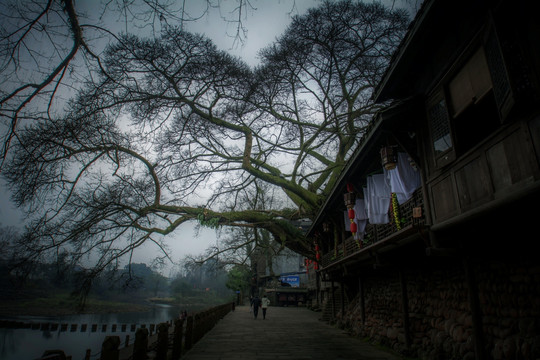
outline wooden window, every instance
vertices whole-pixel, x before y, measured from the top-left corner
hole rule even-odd
[[[504,120],[508,115],[514,104],[514,99],[508,78],[504,61],[496,34],[494,29],[491,29],[488,34],[485,44],[486,48],[487,61],[493,80],[493,91],[499,110],[501,120]]]
[[[484,50],[481,46],[465,64],[461,70],[450,80],[448,87],[449,94],[452,110],[452,115],[455,117],[464,111],[467,107],[476,103],[482,99],[492,88],[492,83]]]
[[[442,91],[432,96],[428,103],[427,115],[428,119],[432,142],[432,148],[435,158],[435,165],[438,167],[442,166],[453,160],[455,157],[453,154],[453,144],[449,119],[448,111],[443,92]]]

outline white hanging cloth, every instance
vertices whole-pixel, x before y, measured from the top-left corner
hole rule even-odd
[[[348,211],[345,211],[343,212],[344,216],[345,231],[350,231],[350,220],[348,216]]]
[[[367,199],[367,213],[370,223],[375,224],[385,224],[389,222],[388,211],[390,203],[391,191],[386,179],[385,174],[378,174],[367,177],[367,188],[365,192],[365,199]]]
[[[396,167],[391,170],[384,170],[387,177],[390,188],[390,191],[396,193],[398,202],[402,204],[411,198],[413,193],[421,186],[421,180],[419,171],[411,165],[409,155],[403,152],[398,152],[398,161]]]
[[[368,218],[364,199],[356,199],[355,206],[354,205],[355,215],[355,222],[357,223],[358,233],[359,234],[364,234],[367,223]]]

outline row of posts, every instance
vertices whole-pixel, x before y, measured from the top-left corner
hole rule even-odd
[[[172,334],[172,353],[170,359],[175,360],[180,359],[183,352],[190,350],[194,344],[202,338],[208,331],[212,329],[219,320],[232,310],[234,311],[234,303],[228,303],[189,316],[185,319],[176,319],[174,322],[174,328]],[[145,328],[140,328],[136,330],[132,356],[132,360],[140,360],[147,359],[147,355],[148,351],[155,351],[155,360],[166,360],[169,347],[169,323],[161,323],[157,325],[157,340],[153,347],[149,348],[148,340],[149,338],[149,331]],[[100,360],[119,360],[120,351],[119,349],[121,341],[119,336],[107,336],[102,345],[101,355]],[[88,351],[86,358],[90,359]],[[184,333],[184,320],[186,324]]]

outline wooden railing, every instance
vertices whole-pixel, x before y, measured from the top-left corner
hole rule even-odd
[[[344,243],[338,245],[337,249],[333,249],[322,256],[321,263],[323,268],[338,262],[348,256],[356,254],[381,241],[386,240],[399,234],[425,225],[425,212],[423,196],[421,188],[414,192],[412,197],[407,201],[399,206],[399,213],[400,225],[399,229],[394,219],[394,214],[389,209],[389,217],[391,221],[387,224],[368,224],[362,241],[356,240],[351,236],[344,241]]]
[[[121,342],[120,337],[115,335],[107,335],[103,342],[100,356],[100,360],[137,360],[148,359],[148,354],[152,352],[152,358],[156,360],[177,360],[197,342],[210,330],[215,326],[218,321],[231,311],[235,310],[235,303],[227,303],[190,315],[184,319],[176,319],[158,324],[143,325],[134,330],[131,324],[131,331],[135,330],[135,338],[133,343],[129,344],[129,335],[126,336],[125,347],[120,348]],[[12,321],[0,323],[0,326],[13,328],[56,329],[68,332],[68,324],[26,324]],[[67,355],[61,350],[46,350],[38,360],[72,360],[71,356]],[[124,324],[119,327],[112,325],[110,329],[113,333],[118,328],[126,330],[128,326]],[[92,355],[90,350],[86,350],[85,360],[95,357],[97,354]],[[88,324],[83,324],[80,331],[86,331]],[[98,330],[97,325],[93,324],[91,328],[94,332]],[[77,325],[71,325],[69,331],[75,331]],[[104,333],[107,328],[104,324],[101,329]]]

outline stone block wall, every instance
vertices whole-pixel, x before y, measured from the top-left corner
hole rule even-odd
[[[540,359],[540,266],[536,260],[519,259],[512,263],[506,262],[497,262],[480,264],[482,271],[478,272],[477,278],[479,286],[479,299],[483,317],[484,333],[486,347],[490,350],[490,354],[493,359]]]
[[[363,274],[362,283],[364,291],[365,319],[362,323],[359,294],[355,289],[344,315],[338,314],[340,325],[347,328],[355,335],[390,348],[400,353],[424,359],[475,359],[475,346],[473,334],[473,319],[471,314],[468,288],[462,261],[457,259],[453,261],[436,261],[402,270],[406,280],[410,337],[410,347],[406,344],[403,323],[401,285],[398,270]],[[535,261],[508,261],[478,261],[471,263],[478,288],[478,298],[480,306],[486,354],[490,359],[540,359],[540,267]]]

